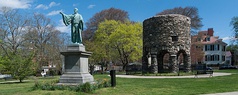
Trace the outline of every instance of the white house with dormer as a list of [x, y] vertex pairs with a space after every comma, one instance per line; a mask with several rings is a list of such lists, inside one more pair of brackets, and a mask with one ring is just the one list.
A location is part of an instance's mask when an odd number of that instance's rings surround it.
[[200, 47], [204, 53], [203, 63], [210, 64], [215, 64], [213, 65], [221, 64], [225, 64], [226, 62], [226, 48], [227, 44], [226, 43], [221, 40], [223, 39], [219, 39], [219, 36], [215, 36], [213, 35], [214, 33], [213, 28], [210, 28], [206, 31], [202, 31], [198, 32], [198, 35], [193, 36], [193, 39], [196, 39], [196, 41], [193, 41], [200, 44], [200, 45], [199, 49]]

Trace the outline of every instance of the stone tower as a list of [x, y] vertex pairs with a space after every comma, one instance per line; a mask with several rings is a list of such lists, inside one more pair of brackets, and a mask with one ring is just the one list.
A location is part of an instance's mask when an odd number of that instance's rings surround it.
[[160, 15], [144, 20], [143, 25], [143, 59], [142, 57], [143, 63], [143, 67], [142, 65], [143, 72], [150, 72], [152, 73], [163, 72], [164, 68], [164, 66], [163, 59], [165, 54], [169, 54], [169, 65], [168, 65], [170, 72], [178, 72], [179, 70], [178, 56], [182, 53], [183, 57], [183, 67], [186, 71], [190, 71], [191, 69], [190, 47], [191, 43], [190, 28], [191, 21], [190, 18], [182, 15], [176, 14], [169, 14], [167, 15]]

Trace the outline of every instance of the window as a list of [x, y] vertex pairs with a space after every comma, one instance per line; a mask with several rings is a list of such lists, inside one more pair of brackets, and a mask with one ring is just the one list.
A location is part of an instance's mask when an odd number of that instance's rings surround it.
[[211, 51], [214, 51], [214, 45], [210, 45], [211, 49]]
[[210, 45], [207, 45], [207, 51], [210, 51], [211, 49]]
[[218, 45], [214, 45], [214, 50], [217, 51], [218, 49]]
[[201, 38], [197, 38], [197, 41], [201, 41]]
[[220, 45], [218, 43], [218, 52], [220, 49]]
[[222, 61], [225, 61], [225, 56], [222, 56]]
[[205, 55], [205, 61], [219, 61], [219, 55]]
[[210, 41], [210, 37], [208, 37], [204, 40], [209, 41]]
[[214, 61], [219, 61], [219, 55], [214, 55]]
[[214, 51], [219, 50], [219, 44], [218, 46], [216, 45], [205, 45], [205, 51]]
[[178, 36], [170, 36], [172, 37], [172, 41], [178, 41]]
[[226, 46], [223, 46], [222, 51], [225, 51], [226, 50]]

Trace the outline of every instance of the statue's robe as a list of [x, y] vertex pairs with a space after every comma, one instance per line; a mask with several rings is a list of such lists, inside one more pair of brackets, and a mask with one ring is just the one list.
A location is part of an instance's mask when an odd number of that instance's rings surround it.
[[[78, 43], [82, 44], [82, 36], [81, 32], [83, 31], [83, 19], [81, 15], [79, 14], [68, 15], [62, 14], [63, 21], [66, 26], [70, 25], [71, 23], [71, 39], [73, 43]], [[75, 24], [78, 24], [78, 29], [73, 30]]]

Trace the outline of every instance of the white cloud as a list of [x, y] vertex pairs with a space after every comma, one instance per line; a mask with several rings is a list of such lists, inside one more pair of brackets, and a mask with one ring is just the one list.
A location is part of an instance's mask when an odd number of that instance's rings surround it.
[[57, 27], [56, 25], [56, 29], [60, 31], [61, 32], [66, 32], [70, 33], [71, 29], [70, 31], [70, 26], [65, 26], [65, 24], [64, 24], [62, 19], [58, 22], [60, 23]]
[[51, 7], [60, 5], [60, 3], [58, 3], [52, 2], [48, 5], [39, 4], [39, 5], [34, 8], [36, 9], [44, 9], [45, 10], [51, 8]]
[[61, 4], [59, 3], [51, 2], [49, 5], [49, 7], [58, 6]]
[[51, 12], [46, 15], [49, 16], [60, 14], [58, 13], [63, 11], [61, 10], [57, 10], [55, 11], [51, 11]]
[[73, 8], [74, 7], [78, 6], [78, 4], [73, 4]]
[[97, 5], [89, 5], [88, 8], [89, 9], [93, 8]]
[[44, 9], [45, 10], [49, 8], [48, 6], [41, 4], [40, 4], [34, 8], [37, 9]]
[[233, 41], [231, 40], [237, 40], [237, 38], [233, 37], [226, 37], [222, 38], [223, 40], [224, 41], [229, 40]]
[[0, 2], [0, 7], [9, 7], [13, 9], [24, 9], [32, 7], [31, 6], [31, 2], [32, 4], [33, 0], [0, 0], [1, 4]]

